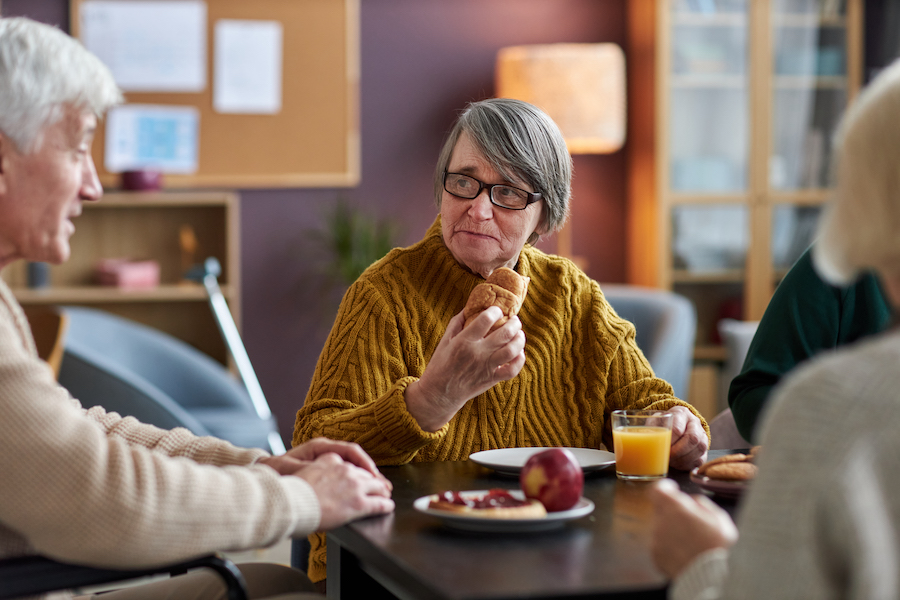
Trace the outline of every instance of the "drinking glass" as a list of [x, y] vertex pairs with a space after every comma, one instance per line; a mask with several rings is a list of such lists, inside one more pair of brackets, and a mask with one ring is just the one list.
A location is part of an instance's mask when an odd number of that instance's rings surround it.
[[616, 474], [621, 480], [648, 481], [665, 477], [668, 471], [673, 414], [659, 411], [625, 410], [617, 410], [612, 413], [612, 430], [616, 464]]

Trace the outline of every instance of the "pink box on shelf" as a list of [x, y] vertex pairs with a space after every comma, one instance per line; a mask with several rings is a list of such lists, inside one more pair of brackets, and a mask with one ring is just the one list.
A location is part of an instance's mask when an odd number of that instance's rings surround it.
[[157, 261], [150, 260], [102, 259], [97, 262], [94, 271], [94, 277], [97, 284], [108, 286], [113, 286], [125, 289], [144, 289], [157, 287], [160, 282], [160, 267]]

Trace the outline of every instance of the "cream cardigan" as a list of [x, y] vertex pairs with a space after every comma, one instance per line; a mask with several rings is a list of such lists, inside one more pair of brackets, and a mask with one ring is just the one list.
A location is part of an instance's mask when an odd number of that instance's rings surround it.
[[135, 567], [172, 562], [214, 551], [248, 549], [272, 544], [288, 536], [307, 535], [318, 527], [320, 516], [319, 502], [311, 487], [300, 478], [279, 476], [271, 467], [251, 464], [267, 454], [261, 450], [242, 449], [215, 438], [195, 436], [182, 427], [167, 431], [94, 407], [86, 410], [54, 380], [51, 369], [37, 357], [25, 316], [7, 286], [0, 281], [0, 505], [0, 558], [39, 553], [59, 560], [106, 567]]

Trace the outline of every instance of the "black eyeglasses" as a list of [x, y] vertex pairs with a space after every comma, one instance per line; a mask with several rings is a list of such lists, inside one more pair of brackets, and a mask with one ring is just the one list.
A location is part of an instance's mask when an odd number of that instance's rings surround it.
[[490, 202], [499, 207], [511, 210], [523, 210], [541, 198], [541, 194], [529, 192], [515, 187], [503, 184], [487, 184], [469, 176], [457, 173], [444, 172], [444, 189], [449, 193], [463, 199], [475, 199], [483, 189], [487, 189]]

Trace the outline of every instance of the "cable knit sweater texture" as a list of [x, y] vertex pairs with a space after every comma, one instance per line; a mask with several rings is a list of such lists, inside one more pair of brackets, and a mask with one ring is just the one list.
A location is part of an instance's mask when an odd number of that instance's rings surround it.
[[[462, 310], [471, 290], [484, 279], [460, 266], [443, 243], [439, 216], [422, 241], [406, 249], [396, 249], [370, 268], [351, 286], [343, 299], [335, 323], [319, 359], [305, 403], [296, 418], [294, 444], [322, 435], [357, 442], [381, 465], [395, 465], [415, 461], [464, 460], [473, 452], [488, 449], [531, 446], [612, 447], [609, 412], [624, 408], [666, 409], [686, 404], [674, 398], [670, 384], [656, 377], [635, 341], [633, 324], [618, 317], [604, 298], [599, 285], [580, 271], [571, 261], [525, 246], [515, 271], [532, 279], [519, 315], [526, 335], [526, 363], [519, 375], [470, 400], [447, 425], [434, 433], [422, 430], [407, 410], [403, 395], [408, 384], [420, 377], [453, 316]], [[324, 536], [313, 536], [309, 575], [314, 582], [325, 578]]]
[[269, 545], [291, 535], [307, 535], [319, 525], [320, 511], [317, 497], [307, 482], [295, 477], [281, 477], [268, 466], [251, 464], [267, 454], [262, 450], [242, 449], [212, 437], [197, 437], [182, 427], [167, 431], [94, 407], [86, 410], [55, 381], [51, 369], [38, 358], [27, 320], [8, 287], [0, 280], [0, 483], [0, 558], [39, 553], [59, 560], [103, 567], [135, 567], [168, 563], [219, 550], [247, 549]]

